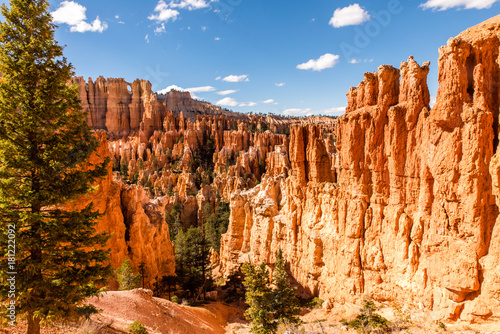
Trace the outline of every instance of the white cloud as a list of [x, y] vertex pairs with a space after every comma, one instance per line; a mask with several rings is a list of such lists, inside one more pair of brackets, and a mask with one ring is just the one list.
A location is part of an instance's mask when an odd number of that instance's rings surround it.
[[215, 37], [214, 39], [215, 41], [219, 41], [222, 39], [219, 37]]
[[115, 15], [115, 19], [119, 19], [121, 17], [119, 15]]
[[274, 84], [278, 87], [282, 87], [286, 84], [283, 82], [279, 83]]
[[267, 99], [269, 100], [262, 101], [262, 103], [267, 104], [275, 103], [276, 102], [272, 99]]
[[289, 108], [291, 109], [287, 109], [282, 112], [283, 115], [300, 116], [307, 116], [312, 115], [311, 110], [312, 112], [311, 108], [302, 109], [296, 108]]
[[95, 20], [91, 23], [86, 22], [86, 7], [83, 6], [73, 1], [63, 1], [57, 9], [51, 13], [54, 23], [59, 24], [63, 23], [70, 25], [70, 32], [79, 32], [83, 33], [88, 31], [101, 33], [108, 28], [107, 23], [100, 20], [98, 15]]
[[226, 97], [216, 102], [217, 105], [224, 106], [234, 107], [238, 105], [238, 103], [235, 99], [230, 97]]
[[356, 59], [354, 58], [349, 61], [351, 64], [356, 64], [361, 62], [361, 60], [360, 59]]
[[308, 62], [297, 65], [296, 69], [307, 70], [320, 71], [325, 69], [334, 67], [337, 63], [340, 57], [339, 55], [329, 54], [331, 53], [327, 53], [323, 55], [318, 59], [314, 60], [315, 59], [310, 59]]
[[205, 92], [209, 92], [217, 90], [214, 87], [210, 86], [202, 86], [201, 87], [197, 87], [187, 88], [186, 90], [194, 93]]
[[60, 5], [55, 11], [51, 13], [54, 23], [64, 23], [69, 25], [74, 26], [86, 19], [86, 8], [78, 3], [71, 1], [63, 1]]
[[221, 80], [222, 78], [223, 77], [219, 76], [214, 79], [216, 80]]
[[156, 93], [161, 94], [165, 94], [173, 90], [184, 92], [190, 92], [191, 97], [194, 99], [201, 99], [194, 93], [209, 92], [216, 90], [214, 87], [210, 86], [204, 86], [187, 88], [183, 88], [179, 86], [175, 85], [171, 85], [159, 91]]
[[207, 29], [207, 27], [206, 26], [202, 26], [201, 29], [204, 33]]
[[242, 107], [252, 107], [258, 104], [254, 102], [242, 102], [244, 103], [239, 103], [239, 106]]
[[196, 0], [183, 0], [179, 1], [171, 1], [169, 5], [172, 8], [176, 8], [192, 10], [200, 9], [209, 7], [212, 1]]
[[[154, 10], [154, 13], [147, 17], [150, 20], [156, 21], [158, 23], [163, 22], [176, 21], [180, 14], [179, 10], [195, 10], [210, 7], [210, 3], [219, 0], [173, 0], [168, 3], [164, 0], [159, 0]], [[160, 32], [164, 32], [164, 28], [160, 27], [156, 27], [155, 33], [158, 29]], [[201, 30], [205, 31], [207, 29], [204, 25]], [[188, 31], [190, 28], [188, 26]]]
[[346, 107], [334, 107], [332, 108], [326, 109], [319, 111], [319, 114], [334, 115], [341, 115], [345, 113]]
[[430, 102], [429, 104], [431, 108], [436, 104], [436, 96], [430, 96]]
[[456, 7], [463, 7], [466, 9], [483, 9], [490, 8], [493, 4], [500, 0], [429, 0], [426, 2], [419, 5], [425, 9], [432, 9], [441, 11]]
[[165, 25], [163, 22], [161, 25], [156, 27], [154, 31], [156, 34], [160, 34], [166, 31]]
[[78, 32], [83, 33], [88, 31], [93, 32], [97, 32], [101, 33], [105, 30], [106, 30], [108, 26], [106, 22], [101, 22], [101, 21], [98, 16], [90, 25], [88, 22], [83, 21], [74, 26], [71, 26], [70, 31], [73, 32]]
[[282, 112], [283, 115], [300, 116], [324, 115], [340, 115], [344, 113], [345, 113], [345, 111], [346, 107], [333, 107], [335, 108], [323, 109], [325, 110], [314, 111], [310, 108], [301, 109], [297, 108], [293, 108], [287, 109]]
[[244, 82], [242, 81], [248, 82], [249, 80], [248, 75], [230, 75], [225, 77], [221, 80], [228, 82], [234, 82], [232, 83], [239, 82]]
[[148, 33], [145, 37], [145, 38], [146, 43], [149, 43], [150, 42], [149, 35]]
[[160, 0], [154, 10], [156, 14], [152, 14], [147, 18], [150, 20], [154, 20], [158, 22], [167, 22], [170, 20], [175, 21], [180, 13], [176, 10], [172, 9], [166, 4], [164, 0]]
[[367, 11], [360, 7], [359, 4], [356, 3], [349, 6], [342, 8], [338, 8], [335, 10], [333, 15], [329, 22], [329, 24], [336, 28], [353, 25], [358, 25], [363, 23], [369, 20], [370, 16]]
[[176, 85], [171, 85], [161, 90], [157, 91], [158, 94], [165, 94], [171, 91], [172, 90], [180, 91], [184, 92], [187, 91], [183, 88]]
[[225, 91], [220, 91], [216, 93], [219, 95], [224, 95], [222, 96], [232, 94], [237, 92], [239, 90], [223, 90]]

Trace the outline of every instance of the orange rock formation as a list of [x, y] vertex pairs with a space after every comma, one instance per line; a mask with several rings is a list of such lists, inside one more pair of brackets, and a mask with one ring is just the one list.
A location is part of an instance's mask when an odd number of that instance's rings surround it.
[[500, 251], [499, 197], [500, 193], [500, 159], [498, 155], [499, 77], [500, 15], [451, 39], [439, 50], [439, 89], [435, 106], [431, 109], [426, 79], [429, 69], [428, 61], [421, 66], [411, 57], [398, 69], [385, 65], [373, 73], [367, 73], [357, 88], [351, 88], [347, 95], [348, 105], [345, 116], [339, 117], [335, 136], [316, 125], [293, 126], [288, 146], [280, 143], [267, 155], [268, 169], [260, 185], [248, 190], [237, 190], [232, 194], [230, 226], [222, 241], [221, 269], [227, 276], [236, 270], [243, 261], [265, 262], [272, 267], [276, 251], [282, 249], [293, 276], [308, 292], [337, 303], [359, 301], [365, 296], [381, 301], [396, 301], [431, 310], [436, 319], [461, 319], [473, 322], [500, 318], [500, 270], [498, 266]]
[[[108, 244], [111, 251], [111, 265], [115, 268], [119, 267], [124, 259], [128, 257], [136, 269], [141, 262], [145, 262], [146, 274], [146, 287], [151, 288], [157, 277], [173, 274], [175, 269], [173, 248], [169, 236], [168, 227], [165, 222], [163, 206], [149, 200], [143, 188], [136, 186], [128, 186], [113, 179], [110, 165], [107, 177], [98, 182], [97, 191], [71, 204], [71, 208], [78, 209], [86, 207], [92, 201], [94, 205], [94, 209], [104, 214], [99, 220], [97, 228], [98, 233], [104, 232], [112, 234]], [[109, 154], [108, 144], [105, 132], [101, 131], [95, 133], [101, 144], [97, 152], [92, 155], [90, 163], [94, 164], [101, 163]]]

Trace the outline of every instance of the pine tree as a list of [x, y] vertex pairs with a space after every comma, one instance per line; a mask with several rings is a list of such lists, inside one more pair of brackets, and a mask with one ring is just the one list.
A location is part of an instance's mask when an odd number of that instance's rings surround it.
[[222, 234], [226, 233], [229, 222], [230, 210], [229, 203], [219, 201], [217, 205], [214, 213], [212, 213], [212, 208], [211, 204], [206, 204], [203, 209], [204, 226], [205, 236], [206, 240], [208, 249], [213, 248], [215, 251], [220, 252], [220, 243]]
[[192, 226], [186, 232], [182, 227], [178, 232], [175, 239], [176, 265], [176, 274], [181, 280], [180, 282], [184, 290], [189, 290], [191, 298], [194, 298], [199, 291], [200, 286], [202, 288], [201, 292], [205, 292], [209, 276], [208, 265], [208, 253], [203, 232], [201, 228]]
[[138, 287], [141, 280], [141, 273], [135, 274], [128, 258], [125, 258], [120, 267], [115, 270], [117, 280], [119, 284], [119, 290], [129, 290], [134, 289]]
[[[104, 249], [109, 235], [94, 233], [99, 214], [90, 205], [82, 210], [74, 210], [63, 205], [93, 190], [94, 181], [106, 174], [107, 161], [101, 164], [90, 165], [87, 160], [99, 145], [85, 121], [86, 114], [82, 113], [76, 85], [68, 85], [73, 74], [72, 67], [62, 56], [62, 48], [54, 40], [55, 26], [48, 11], [49, 5], [46, 0], [10, 0], [10, 7], [2, 4], [1, 13], [4, 18], [0, 24], [0, 138], [0, 248], [4, 252], [0, 266], [2, 281], [0, 294], [3, 300], [7, 301], [9, 289], [6, 279], [7, 273], [15, 270], [16, 290], [15, 297], [17, 315], [26, 314], [28, 322], [28, 333], [40, 333], [40, 320], [71, 316], [85, 297], [97, 294], [111, 272], [110, 266], [104, 264], [109, 260], [109, 252]], [[15, 232], [16, 262], [7, 263], [8, 245], [6, 237], [9, 226]]]
[[145, 286], [145, 280], [147, 275], [146, 272], [146, 263], [143, 261], [141, 261], [138, 268], [138, 272], [141, 278], [142, 282], [142, 287], [144, 290]]
[[276, 329], [276, 324], [273, 319], [273, 310], [272, 291], [269, 285], [269, 275], [264, 262], [259, 266], [255, 266], [249, 263], [245, 263], [242, 267], [242, 271], [245, 276], [244, 285], [246, 289], [245, 299], [249, 307], [245, 312], [245, 316], [252, 321], [252, 325], [251, 332], [257, 334], [263, 334], [274, 333]]
[[[287, 321], [290, 323], [298, 323], [299, 319], [295, 316], [300, 312], [300, 304], [296, 294], [296, 289], [292, 288], [287, 281], [288, 274], [287, 273], [281, 249], [280, 248], [277, 253], [275, 266], [271, 282], [264, 262], [258, 267], [246, 262], [242, 267], [242, 271], [245, 276], [244, 285], [246, 289], [245, 297], [246, 301], [249, 306], [245, 313], [248, 319], [252, 320], [252, 327], [251, 332], [259, 334], [266, 334], [275, 332], [280, 321]], [[270, 287], [271, 283], [275, 288]]]
[[275, 265], [272, 280], [274, 285], [273, 294], [273, 302], [274, 318], [280, 321], [286, 320], [291, 323], [298, 323], [300, 319], [296, 316], [300, 311], [300, 304], [296, 294], [296, 289], [291, 287], [287, 280], [288, 274], [285, 267], [285, 262], [280, 248], [277, 253]]

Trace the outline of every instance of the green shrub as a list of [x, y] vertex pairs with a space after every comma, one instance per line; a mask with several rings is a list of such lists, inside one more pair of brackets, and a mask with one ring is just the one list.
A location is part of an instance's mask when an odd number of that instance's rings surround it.
[[139, 287], [139, 283], [141, 278], [141, 274], [134, 274], [133, 269], [128, 258], [125, 258], [122, 264], [119, 268], [115, 270], [117, 280], [119, 284], [119, 290], [130, 290]]
[[179, 299], [175, 294], [173, 297], [172, 295], [171, 302], [179, 304]]
[[146, 328], [138, 321], [135, 321], [126, 328], [126, 330], [134, 334], [148, 334], [148, 332]]
[[310, 302], [310, 307], [315, 308], [321, 308], [324, 302], [325, 301], [317, 297], [314, 297]]
[[391, 323], [388, 320], [376, 313], [375, 314], [376, 307], [373, 301], [365, 300], [362, 308], [354, 320], [347, 321], [343, 319], [340, 321], [343, 325], [350, 327], [354, 329], [360, 333], [366, 334], [371, 333], [385, 333], [389, 332], [389, 327]]

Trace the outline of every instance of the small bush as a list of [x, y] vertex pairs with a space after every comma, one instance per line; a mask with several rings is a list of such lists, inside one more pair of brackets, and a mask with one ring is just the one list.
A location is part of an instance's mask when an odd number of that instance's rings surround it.
[[130, 290], [139, 287], [139, 283], [141, 278], [141, 274], [134, 274], [133, 269], [128, 258], [125, 259], [122, 264], [119, 268], [115, 270], [117, 281], [118, 281], [120, 290]]
[[148, 334], [148, 332], [146, 328], [138, 321], [135, 321], [126, 328], [126, 330], [134, 334]]
[[413, 325], [411, 318], [411, 313], [409, 309], [403, 307], [396, 303], [395, 302], [392, 306], [394, 314], [394, 321], [392, 325], [392, 330], [394, 331], [407, 329]]
[[173, 297], [172, 295], [171, 302], [179, 304], [179, 299], [175, 294]]
[[375, 314], [376, 307], [373, 301], [368, 300], [364, 300], [363, 306], [360, 312], [353, 321], [347, 321], [343, 318], [340, 322], [344, 325], [350, 327], [354, 329], [360, 333], [366, 334], [371, 333], [388, 333], [390, 329], [389, 327], [391, 323], [388, 320], [376, 313]]
[[311, 308], [321, 308], [324, 302], [325, 301], [317, 297], [313, 297], [309, 304]]

